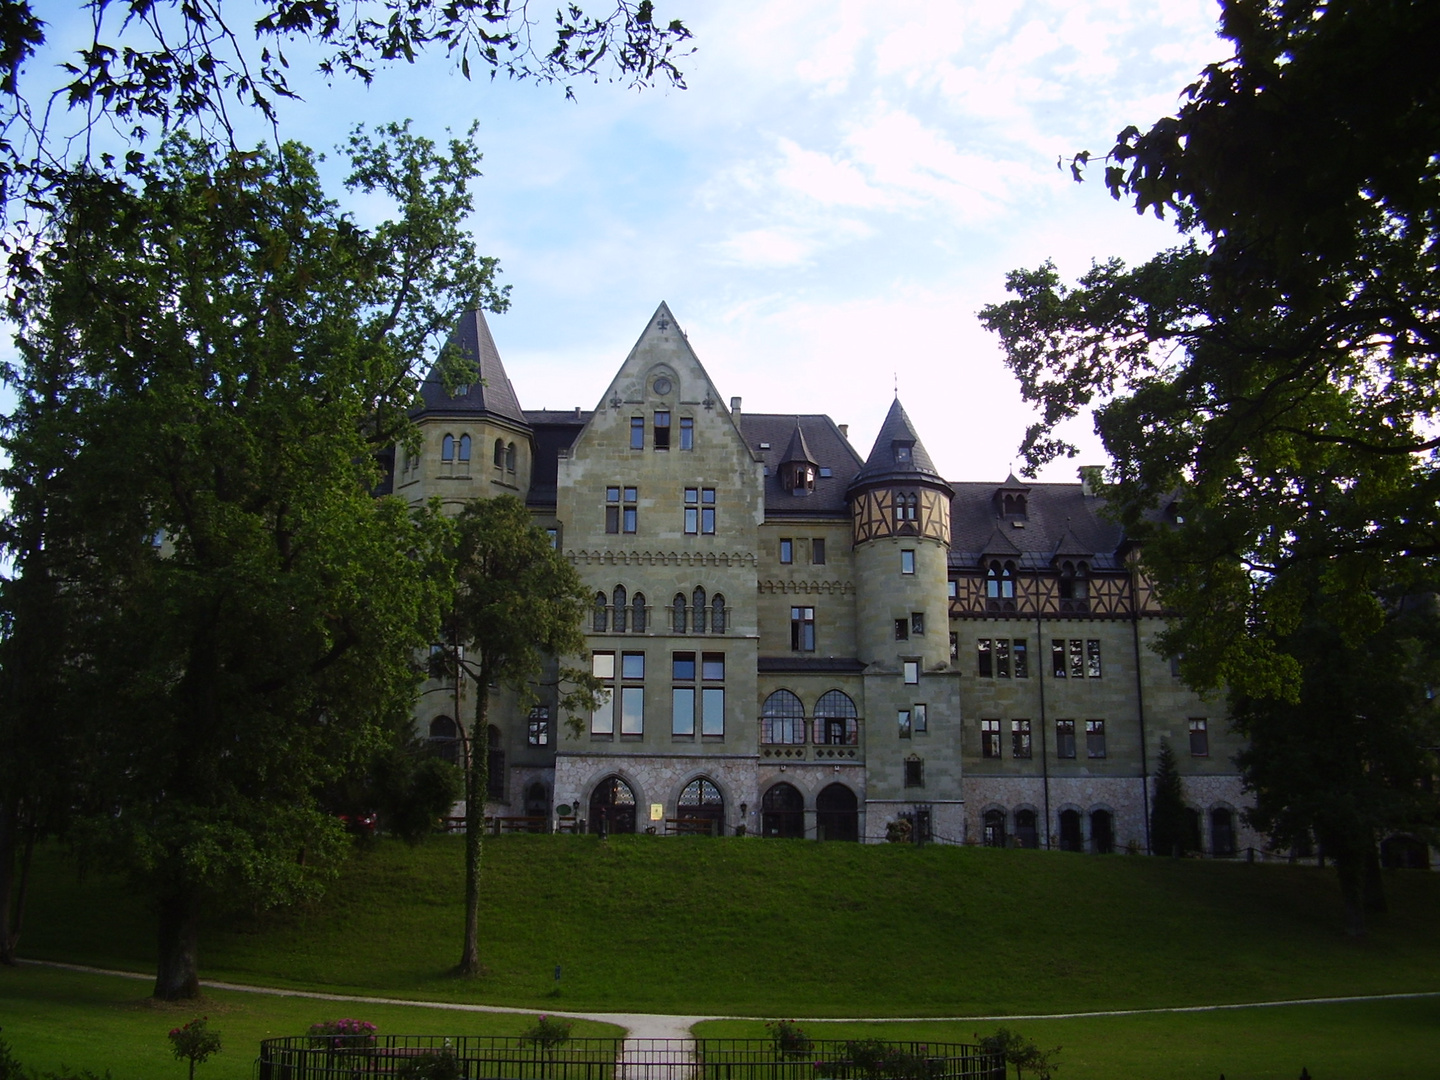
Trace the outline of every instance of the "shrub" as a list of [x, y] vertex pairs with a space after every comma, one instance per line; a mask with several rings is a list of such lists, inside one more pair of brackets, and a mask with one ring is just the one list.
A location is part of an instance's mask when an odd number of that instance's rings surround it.
[[177, 1060], [186, 1060], [189, 1064], [189, 1078], [193, 1080], [196, 1066], [203, 1063], [212, 1055], [221, 1051], [221, 1039], [219, 1033], [208, 1029], [208, 1017], [194, 1018], [182, 1026], [168, 1031], [168, 1038], [172, 1046], [172, 1052]]
[[572, 1023], [567, 1020], [555, 1018], [542, 1014], [537, 1019], [534, 1025], [521, 1034], [521, 1039], [541, 1049], [547, 1050], [555, 1048], [567, 1042], [571, 1038]]
[[428, 1051], [408, 1060], [394, 1074], [404, 1080], [463, 1080], [465, 1074], [458, 1058], [451, 1048], [447, 1047], [441, 1050]]
[[373, 1047], [375, 1040], [376, 1024], [351, 1018], [335, 1020], [320, 1022], [312, 1025], [308, 1032], [315, 1045], [334, 1050]]
[[1062, 1046], [1043, 1051], [1031, 1040], [1024, 1039], [1020, 1034], [1002, 1027], [990, 1036], [975, 1036], [982, 1050], [987, 1053], [1002, 1055], [1007, 1063], [1015, 1066], [1017, 1077], [1023, 1079], [1025, 1070], [1031, 1071], [1037, 1080], [1051, 1080], [1052, 1074], [1060, 1066], [1051, 1059], [1062, 1050]]
[[804, 1056], [810, 1053], [813, 1044], [811, 1038], [792, 1020], [778, 1020], [766, 1022], [776, 1054], [783, 1056]]

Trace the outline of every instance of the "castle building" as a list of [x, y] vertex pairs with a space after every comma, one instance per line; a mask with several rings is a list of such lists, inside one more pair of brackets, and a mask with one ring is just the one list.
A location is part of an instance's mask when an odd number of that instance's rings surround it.
[[[607, 701], [572, 732], [550, 697], [525, 710], [503, 695], [491, 704], [489, 813], [502, 823], [664, 833], [710, 831], [833, 840], [882, 839], [898, 830], [942, 841], [1100, 851], [1147, 849], [1148, 787], [1162, 743], [1172, 748], [1205, 850], [1225, 856], [1256, 842], [1241, 821], [1242, 791], [1220, 702], [1193, 694], [1152, 644], [1163, 625], [1159, 604], [1136, 569], [1131, 547], [1086, 484], [958, 481], [943, 477], [897, 397], [865, 457], [827, 415], [746, 413], [718, 390], [663, 302], [592, 412], [523, 410], [481, 313], [467, 313], [453, 340], [477, 365], [479, 380], [448, 393], [433, 373], [422, 389], [419, 453], [395, 452], [390, 488], [413, 503], [436, 497], [449, 506], [506, 492], [523, 498], [594, 596], [585, 626], [589, 655], [576, 659], [606, 684]], [[443, 747], [469, 712], [463, 686], [432, 679], [421, 696], [417, 724]]]

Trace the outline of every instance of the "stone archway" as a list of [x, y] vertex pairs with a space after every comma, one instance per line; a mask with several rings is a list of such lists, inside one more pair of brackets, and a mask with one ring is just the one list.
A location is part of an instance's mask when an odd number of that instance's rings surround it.
[[816, 799], [817, 839], [857, 842], [859, 837], [858, 802], [855, 793], [843, 784], [837, 782], [829, 785], [820, 791]]

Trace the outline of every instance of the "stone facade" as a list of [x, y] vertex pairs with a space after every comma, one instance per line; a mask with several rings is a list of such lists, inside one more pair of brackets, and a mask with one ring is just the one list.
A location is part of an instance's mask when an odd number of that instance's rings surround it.
[[[516, 398], [482, 315], [466, 315], [455, 342], [478, 365], [479, 379], [448, 393], [436, 375], [427, 381], [416, 417], [420, 444], [394, 453], [391, 490], [416, 502], [438, 496], [448, 505], [507, 491], [522, 497], [595, 598], [586, 625], [590, 655], [574, 659], [605, 680], [611, 697], [593, 716], [560, 717], [552, 699], [527, 712], [503, 694], [492, 703], [491, 751], [505, 756], [486, 811], [503, 819], [536, 816], [620, 829], [878, 840], [901, 818], [935, 841], [1108, 850], [1147, 849], [1147, 784], [1163, 742], [1173, 749], [1208, 850], [1225, 854], [1260, 842], [1242, 826], [1243, 799], [1221, 703], [1191, 693], [1152, 646], [1163, 615], [1119, 529], [1106, 521], [1085, 484], [975, 483], [944, 480], [897, 399], [864, 459], [830, 418], [813, 414], [748, 414], [718, 390], [663, 303], [592, 411], [525, 412]], [[469, 708], [467, 686], [432, 680], [416, 714], [420, 728], [442, 742]]]

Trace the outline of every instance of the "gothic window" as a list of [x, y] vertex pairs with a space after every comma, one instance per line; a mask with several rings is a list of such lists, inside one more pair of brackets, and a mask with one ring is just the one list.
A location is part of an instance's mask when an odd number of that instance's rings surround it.
[[623, 585], [616, 585], [613, 594], [613, 615], [614, 629], [616, 633], [625, 633], [627, 628], [627, 592]]
[[453, 462], [455, 454], [455, 440], [453, 435], [446, 433], [442, 439], [442, 449], [441, 458], [443, 462]]
[[724, 594], [716, 594], [711, 600], [711, 633], [722, 634], [726, 631], [727, 620]]
[[632, 601], [632, 608], [631, 627], [634, 633], [645, 633], [647, 629], [647, 614], [645, 597], [643, 593], [636, 593]]
[[706, 628], [706, 593], [703, 587], [697, 586], [692, 593], [693, 625], [694, 631], [698, 633], [704, 633]]
[[632, 790], [621, 778], [612, 776], [601, 782], [594, 791], [589, 802], [589, 828], [592, 833], [634, 833], [636, 826], [636, 800]]
[[677, 593], [672, 602], [672, 632], [679, 634], [686, 633], [687, 627], [686, 599], [682, 593]]
[[435, 755], [452, 764], [460, 764], [461, 741], [458, 736], [458, 727], [455, 721], [447, 715], [441, 715], [432, 720], [429, 726], [429, 743], [431, 750]]
[[468, 463], [471, 459], [472, 440], [470, 435], [464, 433], [460, 438], [458, 444], [458, 461]]
[[997, 809], [993, 809], [986, 812], [983, 819], [983, 845], [990, 847], [1006, 847], [1005, 811]]
[[986, 586], [987, 608], [992, 611], [1014, 611], [1016, 591], [1016, 567], [1013, 561], [1002, 562], [995, 560], [990, 562], [986, 572]]
[[917, 520], [918, 506], [918, 495], [912, 492], [897, 492], [894, 497], [894, 511], [896, 526], [900, 527], [908, 523], [913, 523]]
[[597, 592], [594, 599], [592, 619], [592, 631], [596, 633], [605, 633], [608, 629], [608, 598], [604, 592]]
[[762, 835], [768, 837], [799, 838], [804, 836], [804, 799], [798, 789], [787, 783], [782, 782], [774, 785], [764, 795], [762, 801]]
[[494, 444], [493, 455], [493, 463], [496, 468], [503, 468], [505, 457], [505, 445], [502, 439], [496, 439]]
[[805, 743], [804, 708], [801, 699], [791, 691], [782, 689], [769, 694], [762, 706], [761, 727], [761, 743], [769, 745], [801, 745]]
[[821, 696], [815, 707], [816, 741], [825, 745], [858, 745], [858, 714], [853, 700], [843, 691], [833, 688]]
[[505, 461], [505, 465], [506, 471], [512, 473], [516, 471], [516, 444], [512, 442], [506, 446]]
[[713, 781], [702, 777], [691, 781], [681, 793], [678, 803], [678, 816], [685, 831], [704, 832], [718, 836], [723, 830], [724, 803], [720, 791]]

